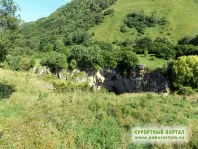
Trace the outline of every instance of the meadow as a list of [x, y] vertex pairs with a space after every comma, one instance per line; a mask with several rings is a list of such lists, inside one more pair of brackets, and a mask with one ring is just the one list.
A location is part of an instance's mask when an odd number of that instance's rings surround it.
[[159, 69], [167, 66], [168, 62], [168, 60], [157, 58], [156, 59], [155, 55], [149, 54], [145, 56], [143, 55], [145, 54], [139, 54], [137, 55], [139, 62], [139, 64], [144, 64], [148, 69], [152, 71], [153, 70]]
[[[14, 148], [18, 149], [27, 148], [25, 149], [38, 148], [58, 149], [65, 148], [129, 148], [133, 149], [136, 148], [140, 149], [159, 148], [165, 149], [182, 148], [189, 149], [194, 148], [198, 148], [198, 113], [197, 109], [198, 103], [198, 94], [187, 96], [170, 95], [166, 96], [162, 94], [148, 93], [140, 93], [116, 95], [105, 91], [92, 92], [76, 90], [72, 92], [58, 93], [48, 88], [50, 84], [39, 77], [26, 72], [17, 72], [1, 69], [0, 72], [1, 88], [0, 92], [1, 96], [0, 101], [0, 148]], [[190, 140], [188, 144], [163, 145], [147, 144], [149, 145], [134, 144], [131, 142], [130, 131], [131, 127], [146, 125], [144, 124], [167, 125], [171, 126], [178, 125], [184, 125], [190, 127]]]
[[159, 25], [155, 27], [147, 28], [144, 36], [150, 37], [154, 39], [157, 37], [162, 37], [167, 36], [171, 41], [175, 42], [185, 36], [195, 36], [198, 31], [197, 21], [198, 8], [197, 10], [198, 4], [197, 0], [153, 0], [119, 0], [113, 5], [108, 9], [114, 9], [115, 11], [114, 15], [106, 16], [104, 22], [90, 29], [90, 33], [95, 33], [94, 39], [103, 41], [107, 41], [112, 42], [117, 40], [120, 41], [127, 39], [135, 39], [137, 35], [137, 31], [133, 29], [129, 29], [129, 31], [125, 33], [120, 32], [120, 27], [122, 26], [127, 14], [134, 12], [142, 12], [149, 16], [153, 13], [157, 18], [161, 18], [165, 17], [168, 22], [163, 27]]

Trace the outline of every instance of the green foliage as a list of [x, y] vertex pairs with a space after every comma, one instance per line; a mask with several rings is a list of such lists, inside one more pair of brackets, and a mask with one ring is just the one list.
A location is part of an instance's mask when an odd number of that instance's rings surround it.
[[143, 54], [145, 50], [149, 52], [150, 53], [154, 53], [153, 49], [152, 45], [153, 47], [153, 42], [151, 38], [147, 37], [143, 37], [145, 38], [142, 38], [138, 40], [136, 40], [136, 42], [135, 49], [134, 49], [136, 53], [142, 54], [142, 52]]
[[176, 56], [177, 58], [184, 55], [198, 55], [198, 36], [194, 37], [196, 38], [188, 37], [184, 37], [178, 41], [178, 43], [176, 47], [175, 46]]
[[[16, 70], [16, 71], [20, 70], [24, 70], [26, 71], [34, 67], [35, 63], [35, 60], [34, 59], [30, 57], [26, 57], [16, 56], [8, 55], [3, 65], [3, 67], [13, 69], [11, 70]], [[8, 64], [8, 66], [5, 65]]]
[[117, 70], [120, 72], [127, 72], [129, 73], [135, 69], [138, 63], [138, 59], [135, 53], [134, 53], [130, 51], [123, 51], [120, 56], [120, 60], [118, 61]]
[[154, 42], [152, 47], [154, 52], [155, 52], [156, 56], [156, 57], [161, 58], [163, 58], [167, 60], [170, 59], [174, 59], [175, 57], [175, 52], [174, 47], [170, 41], [166, 38], [162, 38], [158, 37], [159, 38], [156, 38]]
[[173, 45], [167, 38], [163, 37], [164, 38], [158, 37], [153, 41], [151, 38], [147, 37], [144, 37], [137, 40], [136, 40], [134, 48], [134, 51], [139, 54], [143, 54], [145, 52], [143, 51], [148, 51], [149, 54], [154, 54], [157, 56], [155, 57], [166, 59], [166, 60], [170, 59], [174, 59], [176, 54], [176, 52]]
[[189, 44], [185, 44], [183, 45], [176, 45], [174, 49], [176, 53], [176, 58], [177, 58], [184, 55], [188, 56], [189, 55], [198, 55], [198, 46], [188, 45]]
[[52, 80], [51, 83], [52, 81], [54, 88], [55, 86], [56, 92], [61, 93], [71, 92], [76, 91], [86, 91], [90, 90], [90, 87], [89, 87], [87, 82], [81, 83], [80, 83], [69, 81]]
[[6, 61], [11, 69], [14, 70], [19, 70], [20, 68], [20, 64], [22, 57], [18, 56], [14, 56], [8, 55], [6, 59]]
[[197, 36], [193, 38], [194, 37], [184, 37], [178, 41], [178, 44], [183, 45], [187, 44], [188, 46], [189, 44], [194, 46], [198, 46], [198, 34]]
[[[1, 126], [0, 130], [1, 138], [1, 147], [4, 148], [32, 148], [103, 148], [146, 148], [180, 148], [188, 149], [197, 148], [198, 127], [197, 126], [197, 102], [196, 102], [198, 95], [188, 96], [169, 95], [167, 96], [151, 93], [142, 94], [142, 93], [122, 95], [116, 95], [112, 93], [102, 92], [92, 93], [94, 92], [73, 90], [58, 94], [59, 93], [46, 89], [45, 86], [50, 83], [34, 76], [28, 76], [29, 80], [27, 83], [25, 80], [26, 73], [9, 71], [3, 69], [0, 74], [0, 78], [6, 78], [7, 83], [3, 82], [0, 88], [0, 92], [5, 93], [3, 89], [6, 89], [5, 85], [15, 84], [15, 90], [14, 95], [11, 88], [6, 91], [12, 94], [4, 94], [7, 99], [0, 101], [0, 116]], [[156, 123], [163, 126], [173, 126], [177, 125], [188, 126], [190, 129], [192, 134], [189, 138], [189, 143], [182, 144], [162, 145], [155, 144], [151, 145], [143, 145], [131, 144], [131, 139], [130, 135], [132, 127], [143, 125], [149, 123]], [[156, 116], [152, 116], [154, 112]]]
[[32, 58], [22, 58], [19, 65], [20, 66], [20, 70], [24, 70], [27, 71], [35, 66], [36, 63], [34, 59]]
[[4, 80], [1, 80], [0, 85], [0, 103], [3, 97], [4, 98], [9, 98], [12, 93], [16, 91], [15, 86], [13, 85], [8, 84], [8, 82]]
[[56, 40], [56, 42], [55, 42], [53, 50], [57, 52], [64, 53], [65, 49], [64, 51], [65, 47], [63, 40]]
[[195, 93], [195, 91], [190, 87], [183, 87], [179, 88], [180, 89], [176, 92], [179, 94], [184, 95], [190, 95]]
[[178, 60], [175, 61], [172, 67], [172, 82], [175, 88], [179, 89], [185, 86], [188, 87], [192, 87], [193, 89], [197, 89], [198, 87], [198, 73], [197, 69], [198, 65], [198, 56], [181, 56], [183, 57], [179, 57]]
[[109, 118], [93, 124], [90, 128], [84, 129], [83, 134], [79, 134], [77, 138], [76, 139], [77, 148], [79, 148], [83, 146], [84, 144], [88, 145], [91, 144], [93, 148], [108, 148], [108, 149], [121, 147], [120, 142], [119, 144], [122, 134], [122, 130], [119, 126], [117, 121], [113, 118], [109, 117]]
[[[75, 60], [79, 69], [87, 71], [93, 70], [97, 70], [101, 68], [110, 69], [114, 69], [116, 68], [122, 71], [126, 69], [133, 69], [137, 63], [135, 58], [136, 58], [135, 54], [126, 50], [122, 51], [118, 48], [112, 47], [114, 46], [110, 43], [101, 42], [97, 41], [98, 42], [89, 42], [84, 44], [84, 46], [78, 45], [79, 46], [74, 46], [72, 50], [71, 51], [69, 58], [68, 56], [68, 61], [71, 65], [71, 61], [74, 60]], [[125, 65], [126, 63], [126, 67]]]
[[[43, 38], [46, 38], [54, 36], [58, 39], [63, 39], [66, 45], [79, 44], [89, 39], [89, 36], [87, 32], [90, 28], [102, 22], [103, 22], [104, 16], [102, 12], [103, 10], [107, 9], [110, 5], [114, 4], [116, 0], [95, 0], [91, 2], [92, 1], [86, 0], [75, 0], [62, 7], [52, 14], [49, 17], [40, 19], [34, 22], [22, 24], [20, 32], [22, 36], [19, 40], [25, 42], [25, 45], [20, 45], [22, 46], [39, 45], [39, 50], [41, 51], [45, 51], [45, 48], [44, 48], [47, 44], [47, 42], [43, 41]], [[28, 45], [25, 41], [29, 41]], [[40, 46], [39, 44], [40, 41]]]
[[125, 33], [128, 31], [127, 28], [127, 26], [125, 24], [120, 27], [120, 32]]
[[9, 50], [14, 47], [14, 44], [17, 36], [17, 32], [19, 24], [19, 20], [16, 14], [17, 9], [18, 9], [13, 0], [0, 0], [0, 60], [1, 62], [4, 61]]
[[87, 48], [83, 46], [76, 46], [72, 49], [69, 57], [68, 58], [69, 63], [71, 63], [71, 60], [75, 59], [77, 63], [78, 68], [80, 68], [82, 70], [95, 70], [99, 68], [101, 65], [102, 67], [103, 59], [100, 47], [99, 47], [95, 45]]
[[49, 53], [48, 54], [45, 58], [42, 59], [41, 64], [50, 68], [51, 72], [56, 73], [60, 71], [64, 68], [66, 67], [67, 63], [66, 56], [63, 54], [58, 53], [54, 51], [53, 51]]
[[77, 68], [77, 63], [75, 59], [72, 59], [69, 65], [69, 67], [71, 70], [75, 70], [73, 69]]
[[155, 25], [159, 24], [163, 21], [159, 19], [159, 20], [154, 17], [153, 15], [151, 16], [146, 16], [142, 13], [130, 13], [132, 14], [128, 14], [124, 22], [129, 28], [135, 28], [139, 33], [144, 34], [146, 28], [149, 27], [155, 27]]
[[114, 14], [115, 10], [113, 9], [109, 9], [105, 11], [104, 12], [104, 16], [111, 15], [112, 16]]
[[115, 48], [111, 43], [104, 42], [100, 41], [101, 42], [97, 41], [95, 44], [96, 44], [100, 47], [102, 51], [101, 50], [103, 58], [103, 62], [101, 67], [104, 68], [108, 69], [112, 69], [116, 68], [117, 64], [117, 63], [119, 59], [120, 50]]

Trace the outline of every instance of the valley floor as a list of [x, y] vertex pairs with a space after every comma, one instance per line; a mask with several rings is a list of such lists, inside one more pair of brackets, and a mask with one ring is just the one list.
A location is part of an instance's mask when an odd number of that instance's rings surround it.
[[[116, 95], [112, 93], [102, 92], [85, 92], [79, 91], [63, 93], [59, 94], [49, 88], [50, 84], [44, 81], [37, 76], [33, 76], [25, 72], [16, 72], [0, 69], [0, 148], [14, 148], [18, 149], [39, 148], [50, 148], [54, 149], [67, 148], [144, 148], [189, 148], [198, 148], [198, 94], [186, 97], [185, 96], [171, 95], [167, 96], [159, 94], [149, 93]], [[190, 140], [188, 144], [168, 145], [143, 145], [131, 144], [129, 135], [131, 127], [142, 125], [148, 124], [173, 125], [182, 125], [190, 127]]]

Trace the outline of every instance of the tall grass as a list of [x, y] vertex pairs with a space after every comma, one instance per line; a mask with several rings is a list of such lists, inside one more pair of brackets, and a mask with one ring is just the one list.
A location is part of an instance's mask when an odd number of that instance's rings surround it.
[[[0, 74], [0, 78], [5, 78], [8, 82], [8, 84], [12, 84], [16, 86], [16, 91], [11, 96], [0, 101], [0, 148], [14, 148], [18, 149], [25, 148], [51, 148], [55, 149], [66, 148], [123, 148], [171, 148], [197, 148], [198, 144], [197, 140], [198, 136], [198, 119], [197, 115], [198, 97], [197, 95], [186, 97], [174, 95], [167, 96], [149, 93], [141, 94], [130, 94], [116, 95], [112, 93], [100, 92], [80, 91], [80, 90], [71, 92], [61, 93], [54, 92], [45, 88], [44, 84], [47, 83], [39, 78], [30, 76], [26, 85], [25, 73], [21, 73], [3, 70], [4, 71]], [[172, 145], [142, 145], [132, 144], [130, 136], [130, 131], [131, 127], [145, 125], [145, 124], [178, 125], [185, 125], [189, 127], [191, 131], [190, 141], [188, 144]], [[10, 112], [5, 113], [6, 110]]]

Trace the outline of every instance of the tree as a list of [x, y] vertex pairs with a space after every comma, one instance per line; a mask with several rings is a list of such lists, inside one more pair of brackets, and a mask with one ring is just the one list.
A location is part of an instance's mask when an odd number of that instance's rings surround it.
[[175, 57], [176, 51], [175, 53], [174, 47], [170, 41], [166, 38], [157, 37], [154, 41], [153, 46], [152, 44], [152, 48], [156, 55], [156, 57], [163, 58], [168, 60], [169, 59], [174, 59]]
[[183, 56], [181, 57], [180, 57], [173, 63], [171, 77], [173, 85], [175, 88], [179, 89], [185, 86], [195, 88], [193, 89], [197, 89], [198, 87], [198, 56]]
[[68, 58], [69, 63], [71, 64], [71, 61], [74, 60], [77, 62], [77, 65], [79, 69], [84, 70], [96, 70], [103, 66], [103, 59], [102, 52], [99, 46], [95, 45], [91, 46], [88, 48], [84, 47], [79, 45], [80, 46], [75, 46], [71, 51], [70, 56]]
[[147, 37], [143, 37], [145, 38], [142, 38], [136, 41], [135, 49], [136, 53], [144, 53], [145, 50], [149, 52], [149, 53], [153, 53], [155, 51], [152, 51], [152, 46], [153, 42], [151, 38]]
[[51, 52], [50, 52], [46, 58], [42, 59], [41, 64], [50, 68], [51, 72], [56, 73], [57, 73], [62, 70], [62, 69], [66, 67], [67, 63], [66, 56], [63, 54], [58, 53], [54, 51], [53, 51]]
[[135, 53], [134, 53], [130, 51], [124, 51], [119, 55], [121, 56], [119, 62], [118, 60], [117, 70], [122, 73], [125, 72], [129, 73], [136, 68], [136, 67], [138, 63], [138, 59]]
[[1, 62], [5, 60], [6, 56], [6, 55], [11, 48], [13, 48], [15, 41], [17, 37], [18, 26], [19, 26], [20, 21], [17, 15], [16, 14], [16, 10], [17, 12], [18, 8], [14, 2], [13, 0], [0, 0], [0, 60]]

